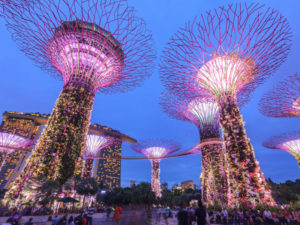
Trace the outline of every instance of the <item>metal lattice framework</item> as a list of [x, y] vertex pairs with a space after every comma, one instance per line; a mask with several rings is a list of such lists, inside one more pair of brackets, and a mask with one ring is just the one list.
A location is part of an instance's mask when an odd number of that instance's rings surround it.
[[[237, 103], [237, 96], [242, 93], [250, 93], [277, 69], [286, 59], [290, 49], [291, 30], [286, 19], [277, 11], [259, 4], [252, 4], [240, 3], [220, 7], [201, 15], [190, 22], [173, 35], [163, 52], [161, 66], [161, 79], [166, 88], [175, 94], [184, 95], [191, 93], [211, 95], [219, 105], [220, 117], [220, 123], [222, 130], [229, 167], [229, 188], [230, 196], [229, 207], [240, 207], [241, 204], [250, 207], [254, 207], [258, 204], [273, 204], [274, 202], [269, 192], [269, 188], [260, 170], [258, 163], [255, 158], [253, 149], [246, 134], [243, 121]], [[249, 100], [249, 95], [242, 94], [244, 102]]]
[[174, 93], [193, 90], [198, 93], [203, 93], [210, 94], [216, 97], [232, 95], [234, 96], [240, 91], [247, 91], [252, 90], [276, 70], [287, 57], [290, 47], [291, 29], [286, 20], [280, 13], [273, 9], [257, 4], [245, 4], [232, 4], [227, 6], [223, 6], [199, 16], [192, 21], [188, 23], [175, 34], [168, 43], [163, 53], [161, 67], [161, 79], [166, 87]]
[[259, 108], [260, 112], [266, 116], [275, 117], [300, 117], [300, 75], [296, 73], [296, 74], [290, 76], [285, 79], [275, 86], [263, 96], [259, 104]]
[[27, 163], [23, 173], [15, 182], [10, 191], [15, 196], [19, 195], [25, 182], [29, 179], [40, 176], [45, 176], [49, 179], [56, 179], [62, 184], [75, 174], [81, 174], [83, 169], [83, 162], [86, 138], [88, 131], [95, 95], [98, 91], [103, 93], [124, 92], [142, 84], [144, 80], [152, 74], [155, 56], [152, 43], [152, 37], [143, 20], [134, 15], [134, 9], [128, 5], [126, 0], [46, 0], [48, 1], [39, 0], [30, 2], [23, 7], [7, 7], [5, 18], [7, 26], [19, 48], [42, 69], [63, 80], [64, 86], [55, 104], [54, 108], [31, 156]]
[[[211, 139], [220, 139], [219, 128], [219, 111], [217, 103], [215, 102], [213, 98], [206, 96], [183, 96], [179, 97], [169, 92], [164, 91], [161, 95], [159, 103], [165, 113], [175, 119], [193, 122], [198, 127], [200, 135], [200, 144]], [[202, 202], [208, 206], [213, 206], [214, 204], [225, 205], [227, 201], [227, 173], [225, 163], [225, 159], [222, 144], [212, 144], [210, 145], [206, 145], [199, 149], [202, 155], [202, 171], [200, 180], [202, 188]], [[193, 150], [191, 154], [196, 153]]]
[[[65, 85], [71, 80], [82, 85], [82, 81], [90, 84], [93, 92], [99, 91], [104, 93], [119, 92], [123, 92], [142, 84], [145, 79], [151, 75], [154, 67], [153, 60], [155, 59], [151, 35], [142, 19], [135, 17], [133, 8], [129, 7], [126, 0], [92, 0], [88, 1], [76, 0], [52, 0], [48, 1], [39, 0], [30, 2], [27, 7], [20, 8], [11, 6], [6, 11], [6, 19], [8, 24], [8, 28], [19, 47], [28, 57], [34, 61], [37, 66], [58, 78], [63, 80]], [[22, 2], [22, 0], [14, 0], [14, 2]], [[80, 63], [77, 62], [81, 59]]]
[[27, 146], [33, 145], [33, 141], [27, 138], [25, 138], [15, 134], [0, 132], [0, 171], [4, 164], [8, 154], [9, 154], [18, 149], [20, 149]]
[[142, 140], [138, 142], [131, 145], [131, 148], [135, 151], [141, 153], [145, 155], [150, 159], [152, 166], [152, 173], [151, 182], [152, 190], [155, 194], [156, 197], [161, 197], [160, 176], [160, 160], [167, 155], [179, 150], [182, 146], [180, 144], [174, 141], [162, 139], [149, 139], [145, 140]]
[[84, 176], [89, 177], [92, 175], [92, 174], [94, 159], [101, 149], [112, 145], [117, 141], [111, 137], [107, 136], [96, 135], [94, 134], [90, 134], [87, 136], [85, 154], [86, 158], [86, 162], [85, 167]]
[[[189, 96], [180, 97], [166, 91], [161, 94], [160, 101], [160, 105], [165, 113], [169, 116], [174, 119], [193, 122], [199, 129], [203, 135], [209, 132], [208, 129], [216, 130], [218, 133], [219, 125], [219, 111], [218, 106], [214, 99], [208, 96], [193, 96], [187, 97]], [[207, 138], [213, 138], [212, 136]]]
[[288, 152], [295, 157], [298, 163], [298, 164], [300, 168], [300, 131], [295, 131], [277, 136], [275, 136], [269, 139], [263, 143], [263, 146], [273, 149], [280, 149]]

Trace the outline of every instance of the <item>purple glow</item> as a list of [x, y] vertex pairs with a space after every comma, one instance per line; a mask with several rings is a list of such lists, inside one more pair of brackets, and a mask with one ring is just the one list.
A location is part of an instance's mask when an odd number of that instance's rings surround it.
[[259, 104], [259, 108], [260, 112], [266, 116], [275, 117], [300, 117], [300, 75], [296, 73], [288, 77], [275, 86], [264, 95]]
[[5, 17], [8, 28], [21, 50], [41, 68], [63, 80], [65, 85], [70, 84], [78, 85], [88, 89], [95, 94], [98, 90], [105, 93], [118, 92], [124, 92], [142, 84], [144, 80], [151, 75], [154, 67], [155, 55], [152, 43], [152, 37], [143, 20], [135, 16], [135, 10], [128, 6], [127, 0], [102, 0], [84, 1], [74, 0], [71, 5], [68, 1], [51, 0], [47, 1], [36, 0], [21, 9], [8, 4]]
[[263, 146], [273, 149], [280, 149], [288, 152], [295, 157], [298, 162], [300, 168], [300, 131], [294, 131], [292, 132], [283, 134], [279, 136], [275, 136], [271, 138], [264, 142], [263, 141]]
[[146, 140], [142, 140], [135, 143], [130, 146], [134, 151], [141, 153], [145, 155], [149, 158], [155, 158], [159, 159], [180, 149], [181, 145], [178, 143], [174, 141], [162, 139], [148, 139]]
[[161, 158], [166, 156], [180, 149], [181, 145], [178, 143], [174, 141], [162, 139], [149, 139], [147, 140], [142, 140], [136, 143], [132, 144], [131, 145], [130, 147], [135, 151], [141, 153], [145, 155], [150, 159], [152, 166], [152, 171], [151, 184], [152, 190], [157, 198], [161, 197], [160, 176], [160, 162]]
[[15, 150], [15, 149], [20, 148], [27, 146], [33, 145], [33, 142], [29, 139], [22, 137], [18, 135], [6, 133], [0, 132], [0, 150], [1, 152], [5, 152], [8, 154], [9, 154]]
[[112, 138], [108, 137], [91, 134], [87, 135], [86, 145], [86, 149], [85, 151], [86, 157], [95, 157], [100, 150], [104, 148], [113, 144], [114, 142]]

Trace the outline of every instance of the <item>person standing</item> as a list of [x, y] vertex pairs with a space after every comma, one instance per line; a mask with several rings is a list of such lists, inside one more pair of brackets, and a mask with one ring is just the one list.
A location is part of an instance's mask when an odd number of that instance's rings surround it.
[[184, 205], [181, 205], [179, 210], [177, 214], [178, 224], [179, 225], [188, 225], [188, 212], [185, 210]]
[[87, 211], [87, 225], [92, 225], [93, 215], [95, 211], [95, 209], [92, 205], [92, 207], [89, 207]]
[[56, 214], [53, 220], [53, 225], [57, 225], [59, 220], [58, 214], [57, 216]]
[[73, 216], [70, 216], [70, 217], [68, 221], [68, 225], [75, 225], [74, 221]]
[[116, 225], [119, 225], [120, 223], [120, 216], [122, 212], [122, 210], [121, 206], [118, 205], [115, 209], [114, 214], [114, 219], [116, 223]]
[[25, 224], [26, 225], [34, 225], [33, 221], [32, 223], [33, 219], [32, 217], [30, 218], [29, 219]]
[[206, 214], [206, 210], [204, 206], [203, 207], [202, 203], [200, 199], [198, 202], [198, 207], [195, 212], [195, 215], [197, 219], [197, 225], [206, 225], [207, 220], [206, 217], [207, 219]]
[[52, 216], [49, 216], [48, 219], [44, 225], [53, 225], [52, 218]]

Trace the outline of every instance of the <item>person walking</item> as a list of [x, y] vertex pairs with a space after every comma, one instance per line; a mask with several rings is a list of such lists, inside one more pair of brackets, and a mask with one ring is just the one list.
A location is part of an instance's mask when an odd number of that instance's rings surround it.
[[111, 211], [112, 213], [112, 208], [110, 206], [106, 208], [106, 218], [109, 219], [110, 217]]
[[115, 209], [114, 214], [114, 216], [115, 224], [118, 225], [120, 224], [120, 216], [122, 212], [122, 210], [121, 206], [118, 205]]
[[92, 206], [88, 208], [87, 211], [87, 225], [92, 225], [93, 217], [94, 211], [95, 213], [95, 208]]
[[203, 207], [202, 203], [200, 199], [198, 202], [198, 207], [195, 212], [195, 215], [197, 219], [197, 225], [206, 225], [207, 222], [206, 219], [207, 221], [206, 216], [207, 218], [206, 214], [206, 210], [204, 206]]
[[165, 221], [165, 224], [168, 225], [168, 220], [170, 212], [170, 208], [168, 207], [166, 207], [163, 212], [163, 217]]

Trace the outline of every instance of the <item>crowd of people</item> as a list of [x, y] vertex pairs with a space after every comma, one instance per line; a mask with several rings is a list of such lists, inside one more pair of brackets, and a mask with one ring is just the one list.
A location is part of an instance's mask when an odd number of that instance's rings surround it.
[[[45, 225], [92, 225], [93, 223], [93, 214], [98, 211], [97, 209], [93, 207], [89, 207], [82, 213], [76, 216], [65, 214], [64, 215], [59, 217], [57, 214], [53, 216], [49, 216], [47, 220], [44, 224]], [[107, 207], [100, 212], [106, 212], [107, 219], [111, 219], [110, 218], [111, 213], [113, 213], [113, 217], [112, 218], [115, 222], [116, 225], [119, 225], [122, 211], [122, 207], [120, 206], [117, 206], [113, 207]], [[13, 211], [9, 213], [9, 217], [6, 222], [1, 224], [2, 225], [20, 225], [21, 223], [23, 212], [23, 210], [20, 214], [17, 209], [14, 209]], [[30, 217], [28, 221], [24, 224], [27, 225], [34, 225], [33, 217]]]
[[227, 211], [226, 209], [218, 210], [207, 211], [202, 205], [200, 201], [198, 207], [185, 207], [183, 204], [179, 207], [172, 209], [168, 207], [162, 208], [156, 208], [154, 214], [154, 224], [159, 224], [162, 218], [166, 225], [168, 225], [171, 217], [176, 217], [179, 225], [193, 225], [195, 224], [200, 225], [223, 224], [230, 225], [228, 224], [239, 225], [300, 225], [300, 210], [282, 208], [278, 208], [270, 211], [270, 209], [260, 210], [235, 210]]
[[[175, 208], [165, 207], [156, 207], [152, 212], [152, 217], [153, 218], [152, 224], [161, 224], [161, 221], [167, 225], [169, 225], [169, 219], [176, 217], [179, 225], [209, 225], [213, 224], [240, 225], [300, 225], [300, 210], [282, 208], [258, 210], [233, 210], [227, 211], [226, 209], [218, 210], [207, 210], [202, 204], [200, 200], [198, 203], [198, 207], [186, 207], [183, 205]], [[93, 214], [98, 211], [95, 207], [90, 207], [78, 215], [71, 215], [65, 214], [62, 216], [55, 215], [53, 216], [49, 216], [44, 225], [92, 225], [93, 221]], [[101, 211], [106, 213], [107, 220], [114, 220], [116, 225], [121, 225], [120, 220], [122, 212], [122, 206], [116, 206], [112, 207], [108, 206]], [[22, 213], [18, 213], [16, 209], [11, 212], [9, 217], [5, 223], [1, 225], [19, 225], [22, 217]], [[24, 225], [35, 225], [32, 216]]]

